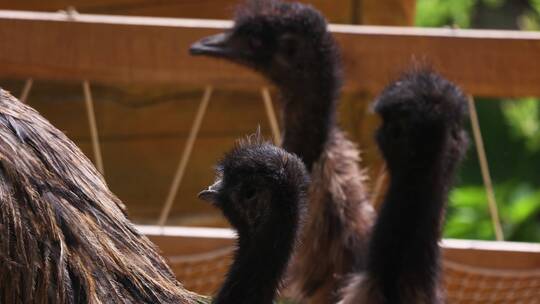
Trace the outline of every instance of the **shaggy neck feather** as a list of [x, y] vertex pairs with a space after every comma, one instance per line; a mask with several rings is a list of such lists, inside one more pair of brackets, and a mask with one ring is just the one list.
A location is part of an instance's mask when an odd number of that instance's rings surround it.
[[[440, 238], [441, 222], [445, 208], [447, 193], [453, 177], [453, 172], [447, 172], [444, 158], [440, 157], [428, 166], [403, 166], [390, 172], [391, 178], [389, 188], [375, 227], [369, 252], [368, 271], [380, 287], [388, 303], [400, 303], [404, 294], [411, 292], [420, 293], [431, 299], [436, 298], [434, 294], [439, 266], [439, 249], [438, 242]], [[401, 282], [408, 281], [407, 286], [414, 286], [414, 290], [401, 290]]]
[[[238, 304], [251, 304], [255, 303], [266, 304], [272, 304], [295, 243], [298, 220], [296, 216], [279, 216], [273, 215], [252, 236], [239, 232], [238, 249], [234, 256], [234, 260], [226, 279], [214, 303], [219, 304], [233, 303]], [[281, 204], [288, 204], [292, 206], [294, 202], [281, 202]]]
[[327, 57], [319, 61], [320, 66], [314, 65], [309, 72], [305, 72], [299, 79], [278, 85], [283, 105], [283, 127], [284, 131], [283, 148], [301, 157], [309, 171], [313, 164], [319, 158], [330, 135], [336, 127], [336, 110], [339, 98], [341, 78], [338, 55], [331, 53], [323, 55]]

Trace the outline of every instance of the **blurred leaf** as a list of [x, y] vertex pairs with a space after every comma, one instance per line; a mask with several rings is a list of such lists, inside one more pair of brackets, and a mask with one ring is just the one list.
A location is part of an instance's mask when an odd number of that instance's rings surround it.
[[[455, 188], [451, 193], [449, 198], [450, 202], [446, 224], [444, 233], [445, 237], [458, 238], [487, 239], [494, 239], [494, 234], [491, 217], [488, 206], [486, 192], [483, 186], [464, 186]], [[534, 227], [532, 228], [528, 226], [530, 222], [535, 221], [535, 216], [540, 213], [540, 190], [535, 190], [529, 185], [524, 183], [516, 184], [513, 182], [495, 185], [495, 194], [502, 223], [504, 232], [507, 237], [512, 241], [514, 235], [518, 235], [524, 231], [524, 227], [529, 227], [527, 231], [536, 231]], [[540, 235], [531, 235], [528, 240], [539, 239]]]
[[515, 230], [512, 234], [508, 236], [512, 241], [531, 242], [540, 242], [540, 220], [531, 220], [524, 223]]
[[494, 9], [499, 8], [505, 3], [505, 0], [482, 0], [483, 4], [490, 8]]
[[450, 203], [447, 219], [445, 226], [444, 233], [445, 237], [456, 238], [491, 239], [493, 239], [494, 234], [491, 227], [490, 217], [486, 201], [486, 192], [482, 186], [466, 186], [453, 189], [449, 197]]
[[[536, 168], [540, 168], [540, 100], [533, 98], [500, 100], [496, 99], [479, 98], [487, 102], [477, 102], [477, 107], [488, 157], [500, 217], [506, 239], [512, 241], [540, 241], [540, 174]], [[444, 231], [444, 237], [476, 239], [491, 239], [495, 238], [485, 190], [483, 186], [478, 162], [472, 146], [460, 172], [460, 179], [463, 184], [451, 190]], [[498, 9], [497, 15], [505, 15], [507, 9], [522, 30], [540, 30], [540, 0], [529, 0], [530, 9], [517, 13], [509, 11], [509, 6], [523, 10], [523, 6], [510, 2], [514, 0], [417, 0], [417, 13], [416, 24], [420, 26], [438, 27], [449, 26], [470, 27], [477, 7], [484, 6], [491, 13]], [[495, 27], [498, 21], [494, 20]]]
[[511, 130], [512, 135], [519, 139], [522, 138], [526, 140], [526, 145], [530, 152], [535, 152], [540, 150], [540, 122], [539, 118], [540, 108], [540, 101], [534, 98], [526, 98], [522, 99], [514, 99], [506, 100], [503, 104], [503, 113], [508, 124]]
[[537, 14], [540, 14], [540, 0], [530, 0], [530, 4], [533, 9], [534, 9]]
[[540, 191], [531, 194], [511, 203], [511, 207], [507, 215], [507, 219], [512, 222], [516, 223], [520, 223], [528, 219], [540, 211]]
[[418, 26], [429, 27], [454, 26], [455, 25], [464, 28], [468, 28], [470, 25], [471, 17], [473, 8], [477, 0], [417, 0], [417, 6], [416, 23]]
[[475, 206], [476, 207], [485, 205], [486, 195], [485, 191], [483, 187], [473, 186], [463, 187], [457, 188], [451, 192], [450, 197], [450, 201], [453, 207], [461, 207], [459, 208]]
[[540, 16], [538, 12], [532, 11], [528, 11], [520, 16], [517, 22], [521, 30], [530, 31], [540, 31]]

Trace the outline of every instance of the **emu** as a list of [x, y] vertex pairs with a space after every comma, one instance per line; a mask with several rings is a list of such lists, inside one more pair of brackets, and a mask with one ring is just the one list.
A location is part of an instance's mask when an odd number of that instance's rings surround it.
[[359, 152], [356, 146], [348, 140], [337, 124], [337, 109], [342, 82], [341, 61], [338, 47], [327, 27], [325, 18], [311, 6], [275, 0], [263, 1], [250, 1], [239, 9], [232, 29], [224, 33], [205, 38], [193, 44], [190, 50], [192, 54], [222, 58], [257, 71], [276, 85], [279, 90], [283, 114], [284, 136], [282, 145], [287, 151], [297, 154], [303, 161], [311, 174], [312, 182], [309, 193], [309, 214], [305, 224], [301, 243], [290, 267], [287, 285], [290, 296], [302, 302], [315, 303], [328, 303], [335, 302], [344, 279], [349, 274], [361, 270], [365, 265], [367, 242], [374, 218], [374, 212], [369, 202], [365, 183], [366, 177], [364, 171], [359, 168]]
[[440, 255], [438, 243], [440, 238], [447, 197], [453, 183], [457, 168], [467, 149], [468, 139], [463, 127], [467, 111], [466, 98], [459, 88], [439, 75], [428, 70], [417, 69], [407, 73], [384, 89], [375, 104], [375, 110], [380, 116], [383, 122], [376, 135], [378, 146], [388, 166], [390, 181], [388, 190], [374, 228], [369, 248], [367, 271], [356, 275], [345, 289], [342, 304], [365, 303], [425, 303], [442, 303], [443, 297], [440, 288]]
[[75, 144], [33, 109], [21, 103], [5, 91], [0, 90], [0, 288], [0, 302], [5, 303], [159, 303], [190, 303], [195, 298], [177, 282], [169, 268], [148, 239], [140, 234], [126, 217], [124, 205], [108, 188], [102, 177]]
[[261, 141], [257, 135], [238, 146], [228, 153], [218, 166], [216, 182], [200, 194], [201, 197], [215, 204], [238, 232], [238, 249], [234, 256], [234, 260], [226, 279], [215, 300], [216, 304], [234, 303], [238, 304], [249, 303], [272, 304], [274, 298], [296, 243], [297, 232], [304, 216], [306, 207], [305, 199], [309, 178], [304, 165], [299, 158], [276, 147]]
[[[91, 163], [69, 139], [34, 110], [0, 89], [0, 303], [209, 303], [210, 299], [184, 289], [151, 242], [138, 232], [126, 216], [124, 205], [108, 188], [103, 179]], [[305, 193], [308, 186], [308, 177], [304, 164], [296, 157], [255, 137], [236, 146], [221, 162], [216, 184], [201, 193], [200, 197], [216, 204], [238, 232], [238, 249], [226, 280], [215, 300], [219, 304], [271, 303], [294, 246], [298, 229], [305, 209]]]

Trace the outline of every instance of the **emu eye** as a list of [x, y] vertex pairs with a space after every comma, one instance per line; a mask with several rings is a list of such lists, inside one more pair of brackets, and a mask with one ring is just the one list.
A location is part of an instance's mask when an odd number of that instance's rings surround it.
[[257, 50], [261, 48], [262, 48], [263, 44], [262, 40], [258, 38], [250, 38], [248, 41], [249, 47], [253, 50]]
[[286, 34], [279, 38], [279, 44], [280, 52], [289, 60], [295, 60], [296, 58], [299, 54], [300, 44], [300, 40], [294, 35], [290, 34]]
[[246, 187], [243, 191], [242, 195], [245, 200], [251, 200], [255, 197], [256, 191], [257, 190], [253, 187]]

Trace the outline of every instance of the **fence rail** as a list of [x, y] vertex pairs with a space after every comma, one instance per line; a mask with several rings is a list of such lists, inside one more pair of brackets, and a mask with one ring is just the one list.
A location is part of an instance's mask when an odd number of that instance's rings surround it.
[[[540, 244], [508, 242], [444, 239], [441, 243], [445, 259], [462, 264], [501, 270], [507, 269], [516, 270], [525, 270], [540, 269]], [[154, 226], [137, 226], [138, 230], [146, 235], [163, 250], [165, 256], [190, 255], [201, 254], [234, 245], [235, 232], [229, 229], [217, 228], [166, 227]]]
[[[0, 10], [0, 77], [73, 80], [109, 83], [176, 83], [186, 85], [212, 85], [218, 87], [253, 88], [264, 85], [264, 81], [255, 74], [225, 62], [202, 58], [191, 58], [187, 52], [189, 45], [201, 37], [226, 29], [232, 24], [228, 21], [139, 17], [128, 17], [97, 15], [16, 11]], [[526, 96], [540, 96], [540, 33], [512, 31], [442, 29], [332, 25], [331, 29], [342, 46], [347, 78], [346, 89], [376, 93], [390, 80], [394, 78], [414, 60], [426, 62], [462, 86], [469, 94], [497, 97]]]
[[[230, 21], [113, 16], [0, 10], [0, 77], [15, 78], [53, 79], [71, 81], [85, 81], [116, 84], [157, 83], [223, 87], [248, 88], [265, 86], [265, 81], [253, 73], [225, 62], [202, 58], [191, 58], [187, 52], [189, 45], [200, 38], [231, 27]], [[469, 94], [499, 97], [522, 96], [540, 96], [540, 33], [530, 32], [386, 27], [331, 25], [331, 29], [342, 46], [347, 79], [346, 89], [376, 93], [402, 70], [409, 66], [412, 59], [426, 62], [464, 87]], [[537, 267], [540, 263], [540, 248], [532, 245], [521, 251], [513, 243], [500, 243], [501, 248], [485, 247], [488, 243], [472, 242], [466, 249], [460, 242], [444, 241], [445, 257], [475, 264], [489, 263], [503, 265]], [[218, 238], [189, 235], [193, 231], [186, 228], [156, 231], [147, 227], [143, 229], [166, 253], [182, 254], [178, 250], [207, 250], [211, 247], [231, 245], [231, 236]], [[188, 235], [178, 235], [178, 231], [189, 232]]]

